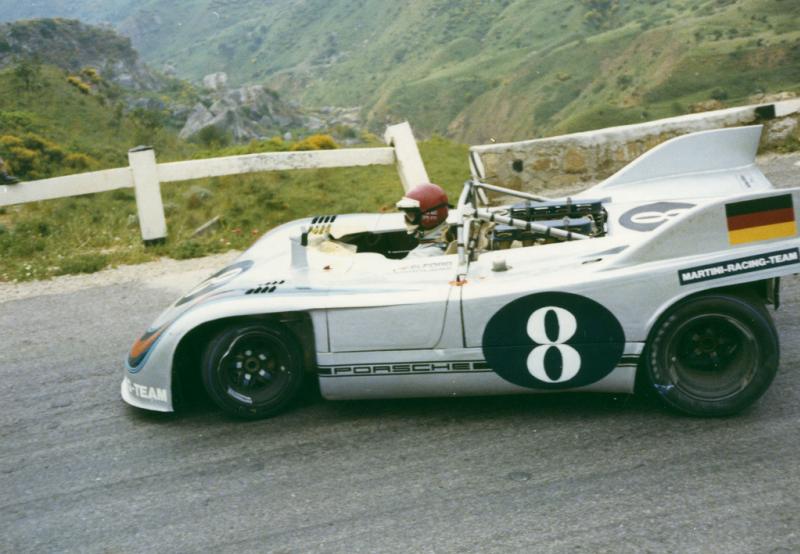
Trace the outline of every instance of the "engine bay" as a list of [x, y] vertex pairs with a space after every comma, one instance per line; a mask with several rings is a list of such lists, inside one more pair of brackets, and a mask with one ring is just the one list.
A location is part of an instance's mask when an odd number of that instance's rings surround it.
[[492, 213], [509, 217], [515, 220], [536, 223], [538, 227], [525, 229], [515, 225], [496, 223], [488, 233], [489, 250], [499, 250], [511, 248], [518, 240], [521, 246], [531, 246], [536, 244], [554, 242], [554, 238], [550, 235], [549, 230], [555, 229], [593, 237], [605, 236], [606, 230], [607, 214], [600, 200], [574, 200], [568, 198], [564, 200], [532, 201], [530, 200], [492, 211]]

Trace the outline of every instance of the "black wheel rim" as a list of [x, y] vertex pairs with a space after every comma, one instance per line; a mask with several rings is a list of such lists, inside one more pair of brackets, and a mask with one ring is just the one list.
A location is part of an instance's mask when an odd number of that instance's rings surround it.
[[239, 404], [255, 407], [273, 402], [280, 397], [291, 385], [292, 356], [282, 341], [270, 334], [259, 330], [253, 330], [241, 334], [234, 338], [218, 363], [216, 373], [222, 389], [228, 396]]
[[670, 336], [665, 349], [665, 366], [668, 370], [671, 383], [684, 394], [702, 401], [718, 401], [731, 397], [743, 389], [752, 381], [759, 359], [759, 346], [753, 331], [739, 320], [727, 314], [704, 314], [683, 321]]

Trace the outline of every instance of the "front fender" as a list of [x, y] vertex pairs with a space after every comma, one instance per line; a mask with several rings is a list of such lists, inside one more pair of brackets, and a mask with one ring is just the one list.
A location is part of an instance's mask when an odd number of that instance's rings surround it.
[[[173, 380], [178, 347], [187, 335], [199, 327], [217, 321], [234, 318], [271, 316], [275, 314], [298, 313], [310, 313], [314, 343], [327, 344], [326, 328], [324, 322], [324, 311], [314, 311], [314, 305], [320, 303], [319, 295], [324, 294], [324, 290], [314, 293], [306, 290], [303, 296], [289, 297], [247, 295], [244, 289], [227, 291], [197, 304], [181, 314], [173, 321], [167, 321], [156, 329], [148, 331], [137, 344], [153, 339], [152, 343], [137, 365], [133, 366], [129, 358], [121, 389], [123, 399], [129, 404], [145, 409], [166, 412], [174, 411], [175, 384]], [[317, 325], [315, 321], [317, 317], [323, 318]]]

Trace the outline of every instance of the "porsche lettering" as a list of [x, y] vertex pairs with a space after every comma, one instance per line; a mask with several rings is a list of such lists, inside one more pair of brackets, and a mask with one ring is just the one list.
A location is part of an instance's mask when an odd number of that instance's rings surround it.
[[485, 361], [448, 362], [423, 362], [388, 364], [337, 366], [321, 366], [317, 373], [322, 377], [334, 377], [368, 375], [400, 375], [440, 373], [479, 372], [490, 371]]

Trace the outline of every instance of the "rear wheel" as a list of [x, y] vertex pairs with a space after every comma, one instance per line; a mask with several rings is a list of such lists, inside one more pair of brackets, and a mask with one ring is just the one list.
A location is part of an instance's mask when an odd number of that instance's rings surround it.
[[678, 410], [692, 415], [709, 416], [729, 415], [740, 411], [753, 403], [767, 390], [777, 371], [779, 356], [778, 337], [770, 316], [764, 307], [754, 299], [722, 294], [714, 294], [693, 298], [681, 303], [669, 311], [656, 327], [645, 356], [647, 372], [652, 385], [665, 403]]
[[286, 408], [295, 398], [303, 380], [303, 370], [302, 357], [296, 341], [288, 332], [280, 328], [254, 323], [233, 325], [219, 332], [208, 344], [203, 357], [202, 371], [203, 383], [211, 399], [228, 414], [243, 418], [256, 419], [271, 416]]

